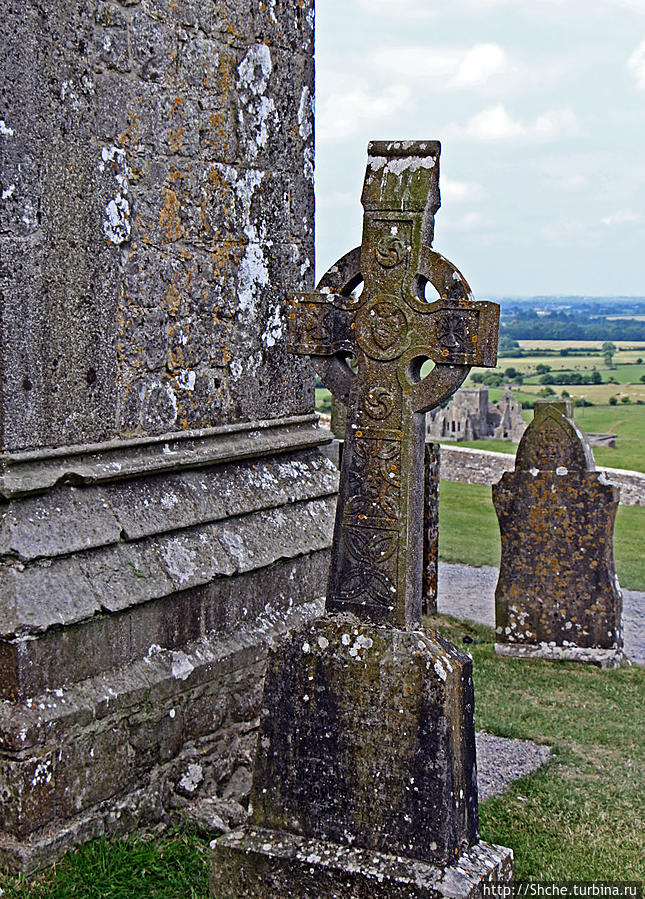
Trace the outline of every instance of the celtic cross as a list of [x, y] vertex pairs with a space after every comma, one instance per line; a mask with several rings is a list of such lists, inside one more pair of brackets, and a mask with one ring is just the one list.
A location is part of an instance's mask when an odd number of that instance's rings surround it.
[[[327, 272], [314, 293], [298, 293], [290, 298], [289, 344], [291, 352], [310, 355], [323, 383], [348, 407], [347, 424], [326, 605], [327, 611], [351, 611], [361, 619], [413, 627], [421, 624], [423, 544], [425, 413], [444, 401], [461, 385], [471, 366], [495, 366], [499, 309], [495, 303], [475, 302], [464, 278], [450, 262], [431, 249], [434, 215], [439, 206], [438, 175], [439, 142], [371, 142], [368, 149], [368, 161], [362, 197], [364, 216], [362, 246], [348, 253]], [[424, 295], [429, 281], [440, 297], [432, 303]], [[429, 375], [422, 377], [421, 368], [428, 359], [435, 364]]]

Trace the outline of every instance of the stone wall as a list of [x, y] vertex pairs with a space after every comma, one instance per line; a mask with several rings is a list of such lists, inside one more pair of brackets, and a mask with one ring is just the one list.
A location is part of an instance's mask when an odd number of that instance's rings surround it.
[[[490, 485], [497, 483], [506, 471], [513, 471], [515, 464], [515, 456], [511, 454], [441, 445], [441, 479], [475, 484]], [[636, 505], [645, 506], [645, 474], [626, 470], [599, 467], [597, 470], [604, 473], [607, 481], [620, 487], [620, 503], [627, 505]]]
[[287, 360], [283, 331], [285, 290], [310, 287], [313, 265], [313, 2], [177, 0], [65, 0], [56, 4], [10, 0], [3, 5], [3, 91], [0, 100], [2, 171], [0, 246], [2, 295], [2, 444], [5, 451], [99, 442], [118, 436], [148, 435], [311, 411], [313, 387], [303, 360]]
[[201, 795], [235, 798], [246, 793], [267, 643], [288, 626], [317, 613], [325, 583], [338, 473], [318, 449], [329, 440], [315, 425], [313, 374], [307, 361], [286, 354], [286, 293], [313, 285], [313, 0], [104, 0], [64, 0], [58, 3], [7, 0], [0, 23], [4, 51], [0, 123], [0, 863], [28, 870], [77, 840], [158, 821], [171, 806]]

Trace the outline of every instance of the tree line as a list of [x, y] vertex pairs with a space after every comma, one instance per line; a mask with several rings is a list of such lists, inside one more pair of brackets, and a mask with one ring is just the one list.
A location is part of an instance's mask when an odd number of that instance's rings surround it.
[[614, 320], [603, 317], [595, 318], [590, 321], [586, 315], [574, 313], [549, 313], [538, 317], [532, 309], [512, 317], [503, 316], [500, 328], [500, 337], [512, 340], [624, 340], [645, 341], [645, 322], [632, 319], [624, 319]]

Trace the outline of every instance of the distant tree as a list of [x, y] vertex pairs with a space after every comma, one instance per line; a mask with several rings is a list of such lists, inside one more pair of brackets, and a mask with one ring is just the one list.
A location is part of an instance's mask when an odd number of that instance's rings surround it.
[[636, 361], [636, 364], [641, 365], [643, 361], [642, 357], [638, 357]]
[[479, 372], [475, 372], [475, 373], [471, 375], [471, 381], [478, 384], [483, 382], [484, 377], [483, 373]]
[[519, 342], [515, 339], [507, 335], [503, 334], [499, 337], [498, 350], [499, 355], [505, 355], [509, 354], [516, 355], [521, 355], [521, 351], [518, 353], [514, 353], [513, 351], [519, 350]]
[[617, 404], [617, 400], [616, 396], [611, 396], [609, 399], [609, 404], [613, 406]]
[[555, 395], [555, 392], [551, 387], [547, 386], [543, 387], [539, 392], [540, 397], [546, 397]]
[[545, 374], [551, 371], [551, 366], [546, 364], [540, 363], [536, 366], [536, 370], [537, 374]]
[[553, 375], [546, 373], [548, 374], [542, 374], [539, 379], [539, 383], [548, 385], [550, 384], [554, 384], [555, 380]]
[[561, 396], [564, 398], [568, 398], [570, 397], [570, 393], [568, 391], [564, 390], [561, 391]]
[[605, 341], [601, 347], [601, 351], [605, 360], [606, 364], [608, 368], [613, 368], [613, 357], [616, 351], [616, 347], [614, 343], [610, 341]]
[[569, 356], [570, 352], [570, 348], [562, 348], [564, 349], [560, 349], [559, 354], [561, 357], [565, 357]]
[[631, 404], [631, 402], [632, 402], [630, 397], [626, 395], [626, 396], [621, 397], [621, 403], [626, 404]]
[[594, 370], [591, 375], [591, 383], [594, 384], [601, 384], [602, 382], [602, 377], [599, 371]]
[[517, 377], [518, 373], [516, 369], [513, 367], [509, 367], [505, 369], [504, 373], [507, 378], [511, 380]]
[[643, 375], [640, 377], [640, 381], [643, 383], [645, 383], [645, 375]]

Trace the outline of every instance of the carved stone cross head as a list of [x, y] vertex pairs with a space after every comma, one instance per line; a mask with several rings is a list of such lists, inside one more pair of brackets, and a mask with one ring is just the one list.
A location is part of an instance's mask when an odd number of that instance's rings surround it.
[[[450, 262], [431, 249], [434, 215], [440, 204], [438, 180], [440, 146], [438, 142], [370, 142], [368, 160], [362, 198], [364, 217], [362, 246], [348, 253], [325, 274], [314, 293], [293, 295], [290, 300], [289, 345], [292, 352], [309, 355], [327, 388], [349, 407], [326, 609], [352, 611], [363, 619], [418, 627], [421, 621], [425, 413], [447, 399], [462, 383], [472, 365], [495, 366], [499, 307], [492, 303], [474, 301], [466, 280]], [[426, 285], [432, 285], [440, 298], [432, 302], [426, 299]], [[421, 368], [428, 359], [435, 364], [431, 372], [422, 379]]]

